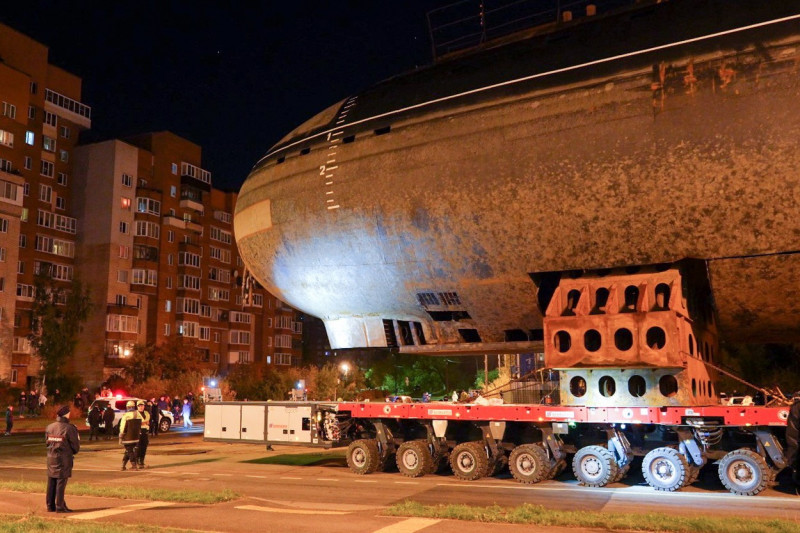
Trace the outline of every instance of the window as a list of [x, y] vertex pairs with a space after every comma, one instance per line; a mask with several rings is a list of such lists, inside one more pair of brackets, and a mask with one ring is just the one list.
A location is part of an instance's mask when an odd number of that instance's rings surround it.
[[130, 251], [130, 246], [120, 245], [119, 248], [119, 257], [123, 259], [127, 259], [129, 257]]
[[119, 270], [117, 273], [117, 281], [121, 283], [127, 283], [128, 281], [128, 271], [126, 270]]
[[176, 163], [172, 163], [171, 166], [171, 171], [173, 175], [177, 175], [178, 171], [178, 166]]
[[252, 299], [252, 305], [255, 307], [263, 307], [263, 295], [259, 294], [253, 294]]
[[54, 164], [51, 162], [43, 160], [41, 164], [40, 174], [47, 177], [54, 177]]
[[115, 298], [115, 301], [116, 305], [121, 306], [127, 305], [127, 295], [117, 294]]
[[172, 230], [168, 230], [167, 237], [168, 242], [174, 242], [174, 233]]
[[275, 353], [275, 365], [291, 365], [291, 354], [283, 353]]
[[27, 236], [23, 234], [21, 234], [19, 240], [19, 248], [26, 248], [27, 242]]
[[13, 348], [13, 352], [24, 353], [31, 353], [31, 348], [29, 339], [25, 337], [14, 337]]
[[25, 143], [28, 145], [33, 146], [35, 143], [35, 135], [33, 131], [26, 131], [25, 138]]
[[29, 120], [35, 120], [36, 116], [36, 109], [34, 106], [30, 105], [29, 104], [28, 116]]
[[0, 218], [0, 232], [3, 233], [7, 233], [8, 231], [9, 224], [8, 220], [4, 218]]
[[4, 101], [2, 107], [2, 112], [3, 116], [6, 116], [12, 119], [16, 119], [16, 106], [8, 103]]
[[128, 187], [132, 187], [132, 176], [131, 176], [127, 174], [122, 174], [121, 181], [123, 186]]
[[25, 156], [24, 161], [24, 168], [27, 170], [31, 170], [32, 168], [32, 157], [28, 156]]
[[230, 292], [227, 290], [214, 287], [208, 287], [208, 299], [211, 301], [229, 301], [230, 297]]
[[128, 234], [129, 229], [128, 226], [128, 222], [121, 221], [119, 224], [119, 229], [120, 233], [124, 234]]
[[0, 130], [0, 144], [2, 144], [13, 148], [14, 142], [14, 137], [13, 133], [4, 130]]
[[36, 250], [64, 257], [74, 257], [75, 246], [74, 242], [50, 237], [52, 236], [36, 235], [35, 248]]
[[177, 298], [177, 311], [181, 313], [192, 314], [199, 314], [200, 310], [200, 303], [198, 299], [186, 298]]
[[170, 196], [172, 197], [176, 197], [177, 193], [177, 187], [173, 185], [174, 186], [170, 186]]
[[243, 364], [251, 362], [251, 355], [249, 351], [238, 351], [234, 352], [230, 352], [230, 362], [238, 362], [239, 364]]
[[168, 289], [172, 289], [173, 286], [172, 277], [167, 276], [165, 280], [165, 287]]
[[199, 329], [199, 340], [205, 341], [209, 341], [210, 339], [210, 327], [205, 327], [201, 326]]
[[204, 317], [210, 317], [211, 315], [211, 307], [207, 305], [203, 304], [201, 304], [200, 309], [200, 315]]
[[157, 286], [157, 271], [149, 269], [132, 269], [132, 284], [139, 285]]
[[7, 253], [6, 252], [6, 248], [2, 247], [0, 247], [0, 262], [5, 262], [6, 260]]
[[218, 260], [225, 263], [231, 263], [231, 254], [230, 250], [219, 248], [211, 245], [209, 252], [210, 257]]
[[29, 196], [30, 194], [30, 184], [27, 182], [25, 182], [23, 186], [23, 195], [25, 196]]
[[34, 288], [32, 285], [22, 284], [17, 284], [16, 295], [19, 299], [25, 300], [32, 301], [34, 297]]
[[51, 152], [55, 152], [56, 150], [56, 140], [51, 138], [47, 136], [43, 136], [43, 149], [46, 151]]
[[179, 259], [178, 264], [181, 265], [190, 266], [198, 268], [200, 267], [200, 256], [194, 253], [181, 251], [179, 254]]
[[237, 344], [250, 345], [250, 331], [232, 330], [229, 333], [229, 344]]
[[168, 323], [164, 324], [164, 334], [165, 336], [169, 336], [170, 334], [170, 325], [171, 324]]
[[13, 383], [17, 383], [18, 379], [18, 370], [16, 369], [11, 369], [11, 373], [10, 382]]
[[24, 274], [25, 270], [24, 265], [24, 261], [18, 261], [18, 269], [17, 273], [20, 274]]
[[149, 198], [141, 197], [137, 197], [137, 213], [145, 213], [155, 215], [160, 215], [160, 202]]
[[275, 339], [274, 346], [277, 348], [291, 348], [292, 344], [292, 339], [291, 335], [283, 334], [278, 334], [280, 335], [275, 335]]
[[66, 201], [64, 197], [58, 196], [56, 198], [56, 208], [60, 210], [65, 210], [66, 208]]
[[231, 244], [232, 240], [230, 232], [221, 229], [211, 225], [210, 232], [210, 239], [222, 242], [226, 244]]
[[51, 203], [52, 201], [52, 187], [48, 186], [49, 185], [40, 184], [39, 191], [39, 200], [44, 202]]
[[231, 311], [230, 316], [230, 322], [235, 323], [239, 323], [250, 324], [252, 321], [252, 314], [234, 311]]
[[198, 276], [182, 275], [178, 277], [179, 284], [177, 288], [181, 288], [193, 290], [200, 290], [200, 279]]
[[135, 235], [157, 239], [160, 237], [160, 226], [156, 223], [144, 221], [136, 221], [136, 231]]
[[168, 254], [167, 259], [167, 261], [168, 265], [172, 266], [174, 263], [174, 255], [172, 254]]
[[60, 129], [60, 136], [64, 138], [70, 138], [70, 128], [66, 126], [61, 126]]
[[38, 89], [38, 85], [37, 82], [31, 81], [30, 84], [30, 93], [33, 94], [37, 94]]
[[196, 338], [198, 334], [199, 324], [195, 322], [177, 322], [177, 333], [183, 336], [192, 338]]
[[121, 197], [120, 200], [121, 209], [126, 210], [130, 210], [131, 204], [131, 199], [126, 197]]
[[[219, 363], [220, 361], [220, 354], [218, 353], [214, 353], [213, 356], [213, 362], [215, 363]], [[16, 371], [11, 371], [14, 372]], [[12, 375], [14, 375], [13, 373]]]
[[224, 211], [215, 210], [214, 213], [214, 217], [215, 219], [225, 223], [230, 224], [232, 220], [232, 214]]
[[58, 185], [67, 186], [68, 184], [68, 175], [62, 172], [59, 172], [57, 176], [57, 181]]
[[291, 317], [285, 316], [277, 316], [276, 319], [276, 323], [275, 327], [279, 329], [292, 329], [292, 324]]
[[46, 111], [44, 113], [44, 124], [46, 124], [55, 127], [57, 124], [57, 116], [53, 113]]
[[63, 150], [59, 150], [59, 157], [60, 161], [64, 162], [68, 162], [69, 160], [69, 152], [66, 150], [61, 149]]

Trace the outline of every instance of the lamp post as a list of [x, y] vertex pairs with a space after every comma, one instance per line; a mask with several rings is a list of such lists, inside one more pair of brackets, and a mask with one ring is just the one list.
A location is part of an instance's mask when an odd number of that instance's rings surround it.
[[[339, 370], [344, 376], [346, 382], [347, 377], [350, 367], [349, 363], [345, 362], [341, 362], [339, 366]], [[341, 382], [339, 377], [337, 376], [335, 392], [334, 395], [335, 399], [339, 399], [337, 394], [338, 390], [338, 386]]]

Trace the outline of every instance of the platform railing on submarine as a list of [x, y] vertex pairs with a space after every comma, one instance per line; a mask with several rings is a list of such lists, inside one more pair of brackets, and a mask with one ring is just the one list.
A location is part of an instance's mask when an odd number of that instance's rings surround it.
[[501, 398], [505, 404], [532, 404], [553, 405], [558, 404], [560, 400], [558, 372], [551, 369], [544, 368], [535, 370], [516, 378], [502, 385], [490, 388], [481, 394], [484, 398]]

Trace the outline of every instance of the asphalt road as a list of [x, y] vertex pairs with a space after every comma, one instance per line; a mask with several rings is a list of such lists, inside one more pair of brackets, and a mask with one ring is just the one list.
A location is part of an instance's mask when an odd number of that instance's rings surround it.
[[[579, 487], [568, 471], [556, 480], [534, 485], [520, 485], [507, 475], [470, 482], [457, 481], [452, 475], [432, 475], [411, 479], [388, 471], [361, 477], [350, 472], [337, 452], [281, 446], [267, 452], [262, 445], [209, 443], [202, 440], [202, 425], [189, 429], [176, 428], [152, 440], [147, 460], [151, 468], [139, 472], [119, 471], [122, 452], [116, 441], [85, 442], [76, 462], [73, 480], [111, 486], [126, 485], [172, 489], [217, 490], [228, 488], [244, 496], [236, 501], [210, 506], [187, 504], [159, 504], [86, 497], [68, 497], [69, 506], [81, 512], [69, 516], [69, 520], [91, 520], [149, 524], [214, 531], [251, 532], [255, 522], [262, 530], [318, 533], [321, 528], [327, 533], [362, 531], [407, 532], [427, 530], [442, 533], [472, 530], [484, 532], [511, 531], [511, 526], [468, 525], [449, 521], [429, 522], [377, 516], [385, 506], [408, 499], [426, 503], [457, 503], [511, 506], [523, 503], [540, 504], [548, 508], [636, 513], [656, 511], [672, 514], [738, 516], [784, 518], [800, 522], [800, 499], [789, 486], [773, 488], [755, 497], [738, 497], [723, 490], [712, 465], [705, 469], [698, 484], [676, 493], [656, 492], [644, 483], [640, 474], [633, 474], [621, 483], [605, 488]], [[0, 438], [0, 480], [42, 480], [44, 476], [44, 446], [39, 433]], [[44, 513], [44, 495], [3, 493], [0, 503], [0, 512]], [[305, 466], [249, 463], [245, 461], [289, 453], [319, 453], [324, 464]]]

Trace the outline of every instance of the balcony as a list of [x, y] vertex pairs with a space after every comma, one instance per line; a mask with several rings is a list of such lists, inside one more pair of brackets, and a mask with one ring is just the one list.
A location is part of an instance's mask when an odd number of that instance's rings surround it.
[[181, 218], [175, 215], [169, 214], [163, 215], [163, 225], [170, 226], [182, 229], [186, 229], [186, 223], [183, 218]]
[[49, 89], [45, 89], [45, 110], [53, 113], [66, 119], [75, 124], [83, 127], [87, 129], [91, 127], [91, 108], [86, 105]]
[[181, 183], [183, 184], [196, 185], [194, 186], [200, 185], [201, 189], [209, 192], [211, 188], [211, 173], [208, 171], [194, 165], [182, 161], [181, 166]]

